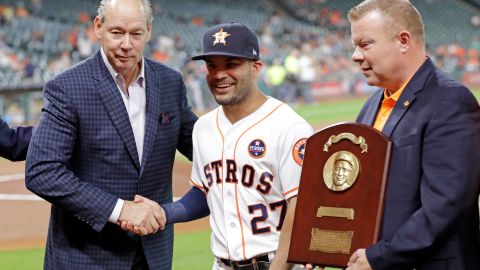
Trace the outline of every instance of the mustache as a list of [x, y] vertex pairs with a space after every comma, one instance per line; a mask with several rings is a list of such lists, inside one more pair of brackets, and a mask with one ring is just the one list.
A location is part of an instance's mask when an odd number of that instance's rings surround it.
[[220, 80], [214, 81], [215, 84], [233, 84], [237, 82], [234, 80], [227, 79], [224, 79]]

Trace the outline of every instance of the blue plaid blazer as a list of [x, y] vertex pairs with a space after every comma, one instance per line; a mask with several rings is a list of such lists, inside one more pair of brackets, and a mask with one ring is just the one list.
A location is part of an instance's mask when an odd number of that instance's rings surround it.
[[99, 52], [46, 83], [44, 90], [45, 102], [40, 122], [34, 133], [27, 156], [26, 187], [52, 204], [44, 265], [45, 269], [131, 269], [137, 245], [142, 244], [150, 269], [171, 269], [173, 244], [173, 227], [169, 226], [157, 234], [141, 238], [121, 230], [120, 226], [107, 222], [119, 197], [131, 201], [136, 193], [162, 204], [172, 202], [172, 171], [175, 153], [177, 149], [191, 160], [192, 153], [192, 129], [197, 118], [192, 112], [187, 102], [185, 86], [179, 73], [161, 64], [145, 58], [146, 98], [146, 119], [143, 160], [140, 166], [134, 138], [127, 112], [118, 89], [103, 61]]
[[0, 156], [8, 159], [14, 161], [25, 160], [28, 148], [29, 143], [32, 133], [32, 127], [18, 127], [15, 129], [11, 129], [6, 122], [4, 122], [0, 117]]

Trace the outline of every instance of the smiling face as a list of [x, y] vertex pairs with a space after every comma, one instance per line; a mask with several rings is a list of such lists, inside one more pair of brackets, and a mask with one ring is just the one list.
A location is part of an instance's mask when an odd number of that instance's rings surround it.
[[151, 28], [147, 20], [144, 8], [141, 1], [123, 0], [115, 0], [110, 2], [109, 6], [107, 7], [103, 21], [97, 16], [94, 21], [96, 37], [100, 40], [102, 48], [106, 55], [109, 62], [115, 70], [124, 76], [130, 76], [137, 73], [140, 69], [140, 64], [145, 46], [151, 35]]
[[217, 103], [221, 105], [238, 105], [244, 103], [251, 95], [255, 88], [256, 79], [262, 65], [260, 61], [251, 60], [243, 58], [224, 56], [209, 56], [205, 58], [206, 65], [208, 72], [206, 76], [206, 80], [211, 91]]
[[401, 58], [401, 51], [398, 40], [394, 34], [387, 30], [387, 23], [382, 15], [376, 11], [371, 11], [361, 18], [351, 23], [351, 30], [352, 40], [355, 46], [355, 50], [352, 56], [352, 60], [358, 64], [363, 74], [366, 78], [368, 84], [384, 88], [397, 90], [399, 72], [401, 67], [399, 59]]

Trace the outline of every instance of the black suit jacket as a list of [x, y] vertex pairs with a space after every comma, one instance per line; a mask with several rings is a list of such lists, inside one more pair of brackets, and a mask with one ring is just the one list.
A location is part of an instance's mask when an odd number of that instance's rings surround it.
[[[470, 91], [435, 68], [428, 58], [416, 73], [403, 91], [382, 131], [393, 143], [391, 164], [387, 187], [381, 240], [366, 250], [368, 260], [374, 269], [423, 269], [480, 270], [479, 220], [478, 200], [480, 184], [480, 109], [477, 101]], [[357, 119], [359, 123], [373, 125], [375, 118], [383, 97], [383, 90], [379, 90], [366, 102]]]
[[25, 160], [29, 144], [32, 134], [33, 127], [18, 127], [14, 129], [11, 129], [6, 122], [4, 122], [0, 117], [0, 156], [8, 159], [12, 161], [16, 161]]

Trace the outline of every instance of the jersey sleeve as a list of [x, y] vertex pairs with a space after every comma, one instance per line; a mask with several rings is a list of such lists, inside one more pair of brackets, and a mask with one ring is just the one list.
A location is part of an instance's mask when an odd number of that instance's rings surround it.
[[278, 153], [279, 169], [279, 176], [285, 198], [288, 199], [297, 195], [299, 185], [304, 154], [305, 153], [306, 139], [310, 137], [313, 133], [313, 128], [306, 122], [298, 122], [287, 128], [279, 138], [279, 143], [278, 145], [279, 149]]
[[199, 145], [198, 142], [197, 125], [196, 123], [192, 134], [193, 140], [193, 155], [192, 153], [193, 158], [191, 176], [190, 185], [198, 188], [201, 190], [205, 193], [209, 192], [208, 191], [202, 180], [202, 169], [200, 163], [199, 148], [198, 150]]

